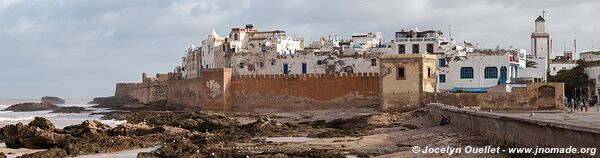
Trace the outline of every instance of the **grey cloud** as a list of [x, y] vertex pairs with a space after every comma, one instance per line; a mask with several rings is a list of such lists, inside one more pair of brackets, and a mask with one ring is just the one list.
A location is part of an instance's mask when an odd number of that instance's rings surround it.
[[263, 30], [282, 29], [290, 34], [310, 40], [316, 39], [320, 36], [337, 35], [348, 38], [352, 32], [382, 31], [385, 39], [391, 39], [395, 31], [414, 28], [448, 30], [448, 25], [452, 26], [453, 38], [459, 41], [474, 41], [485, 47], [510, 46], [529, 49], [529, 34], [533, 29], [533, 21], [543, 10], [547, 11], [548, 27], [554, 40], [555, 51], [562, 51], [562, 43], [570, 43], [574, 37], [578, 39], [579, 50], [588, 50], [599, 42], [594, 36], [600, 29], [600, 22], [595, 21], [595, 11], [600, 9], [600, 2], [592, 0], [565, 1], [561, 0], [483, 0], [479, 1], [463, 0], [289, 0], [282, 1], [266, 0], [182, 0], [176, 1], [154, 0], [80, 0], [76, 1], [62, 0], [2, 0], [0, 4], [0, 70], [3, 74], [0, 78], [0, 98], [36, 98], [42, 95], [55, 95], [76, 98], [112, 95], [114, 88], [114, 82], [138, 82], [141, 72], [153, 73], [170, 71], [180, 63], [180, 57], [189, 44], [197, 44], [214, 28], [223, 36], [232, 27], [239, 27], [251, 22]]

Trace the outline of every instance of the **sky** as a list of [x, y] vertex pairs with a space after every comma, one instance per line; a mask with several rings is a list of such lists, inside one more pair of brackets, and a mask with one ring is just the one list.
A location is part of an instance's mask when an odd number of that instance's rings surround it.
[[565, 44], [567, 49], [572, 49], [573, 39], [577, 39], [577, 52], [600, 49], [600, 39], [593, 37], [600, 34], [600, 23], [595, 12], [600, 9], [600, 1], [594, 0], [432, 0], [226, 0], [40, 0], [0, 0], [0, 99], [38, 98], [48, 95], [70, 98], [92, 98], [98, 96], [109, 96], [114, 94], [115, 82], [140, 82], [142, 71], [150, 74], [173, 71], [174, 67], [181, 64], [181, 57], [190, 44], [200, 45], [213, 28], [221, 35], [228, 34], [231, 27], [242, 27], [246, 24], [252, 24], [260, 30], [285, 30], [287, 34], [302, 37], [307, 41], [315, 40], [322, 36], [337, 35], [341, 38], [349, 38], [352, 32], [382, 32], [386, 41], [392, 40], [395, 31], [414, 29], [425, 30], [431, 29], [442, 30], [448, 38], [450, 27], [453, 40], [479, 43], [482, 48], [517, 48], [530, 49], [530, 35], [534, 28], [534, 20], [545, 10], [546, 28], [553, 40], [553, 52], [562, 52]]

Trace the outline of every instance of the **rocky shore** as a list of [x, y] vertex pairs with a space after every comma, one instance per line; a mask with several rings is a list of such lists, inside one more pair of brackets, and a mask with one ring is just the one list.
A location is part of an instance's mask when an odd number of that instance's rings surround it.
[[48, 110], [52, 110], [60, 108], [59, 106], [49, 103], [41, 102], [43, 103], [23, 103], [12, 105], [5, 109], [2, 110], [5, 111], [13, 111], [17, 112], [28, 111], [35, 111]]
[[[169, 111], [154, 109], [131, 108], [138, 101], [126, 98], [95, 99], [93, 103], [100, 107], [119, 109], [135, 109], [131, 111], [119, 111], [104, 113], [103, 119], [124, 120], [128, 122], [112, 128], [93, 119], [57, 130], [48, 119], [37, 117], [27, 125], [19, 123], [0, 128], [0, 142], [4, 142], [8, 148], [46, 149], [42, 151], [23, 155], [22, 157], [67, 157], [100, 153], [104, 153], [143, 148], [158, 147], [155, 151], [138, 153], [139, 158], [162, 157], [330, 157], [344, 157], [350, 155], [361, 157], [402, 157], [412, 154], [410, 146], [449, 145], [460, 146], [485, 144], [481, 137], [471, 133], [445, 126], [430, 121], [425, 109], [402, 113], [380, 113], [373, 109], [336, 109], [283, 113], [230, 113], [187, 111]], [[274, 141], [268, 138], [312, 138], [307, 141]], [[169, 107], [168, 103], [153, 103], [155, 107]]]
[[203, 109], [199, 107], [188, 107], [180, 105], [181, 104], [170, 103], [165, 100], [148, 103], [144, 103], [146, 104], [140, 102], [136, 99], [128, 97], [120, 96], [112, 96], [108, 97], [99, 97], [95, 98], [87, 104], [98, 104], [92, 107], [99, 108], [107, 108], [111, 110], [116, 110], [139, 111], [200, 111]]

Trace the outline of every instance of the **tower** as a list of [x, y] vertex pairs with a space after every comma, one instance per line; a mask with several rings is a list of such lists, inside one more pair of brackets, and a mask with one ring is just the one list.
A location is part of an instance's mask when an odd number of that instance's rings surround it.
[[545, 64], [543, 64], [544, 75], [542, 75], [542, 80], [546, 80], [547, 79], [547, 75], [545, 75], [548, 71], [550, 60], [551, 55], [550, 54], [552, 49], [551, 46], [549, 34], [545, 29], [545, 21], [544, 17], [540, 16], [538, 16], [535, 21], [535, 30], [531, 35], [531, 51], [533, 56], [537, 59], [543, 58], [544, 61], [545, 59]]
[[550, 44], [549, 34], [545, 29], [545, 19], [541, 16], [539, 16], [535, 21], [535, 30], [531, 35], [531, 48], [532, 56], [533, 54], [536, 58], [539, 57], [544, 57], [549, 60], [551, 51]]

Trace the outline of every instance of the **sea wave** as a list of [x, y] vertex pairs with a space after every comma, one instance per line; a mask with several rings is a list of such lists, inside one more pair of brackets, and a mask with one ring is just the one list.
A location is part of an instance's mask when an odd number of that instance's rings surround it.
[[57, 114], [45, 114], [43, 115], [32, 115], [12, 116], [1, 116], [0, 118], [0, 122], [16, 122], [32, 120], [36, 117], [43, 117], [50, 118], [60, 116]]

